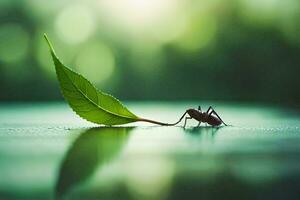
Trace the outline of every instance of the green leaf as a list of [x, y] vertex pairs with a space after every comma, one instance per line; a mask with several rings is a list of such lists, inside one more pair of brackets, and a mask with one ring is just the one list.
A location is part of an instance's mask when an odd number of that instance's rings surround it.
[[118, 100], [112, 96], [108, 94], [102, 92], [96, 89], [86, 78], [67, 67], [60, 61], [55, 52], [51, 44], [46, 35], [44, 36], [49, 46], [53, 61], [55, 66], [57, 77], [59, 81], [61, 90], [64, 97], [69, 104], [72, 109], [81, 117], [91, 122], [99, 124], [110, 125], [116, 125], [129, 123], [139, 121], [139, 118], [131, 112]]

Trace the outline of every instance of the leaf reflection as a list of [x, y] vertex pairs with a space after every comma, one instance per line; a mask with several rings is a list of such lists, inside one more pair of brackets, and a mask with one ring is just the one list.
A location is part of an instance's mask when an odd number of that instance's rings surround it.
[[92, 128], [85, 131], [78, 137], [74, 143], [70, 148], [67, 153], [60, 167], [59, 173], [58, 180], [56, 184], [55, 192], [57, 199], [61, 198], [75, 187], [88, 180], [98, 167], [101, 167], [112, 160], [117, 156], [126, 142], [128, 138], [129, 132], [134, 128], [120, 127], [110, 128], [104, 127], [99, 128]]

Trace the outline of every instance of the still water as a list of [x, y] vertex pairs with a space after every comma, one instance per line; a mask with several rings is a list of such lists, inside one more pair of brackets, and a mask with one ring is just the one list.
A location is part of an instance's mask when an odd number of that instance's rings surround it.
[[[0, 106], [0, 199], [121, 199], [148, 199], [154, 200], [177, 199], [227, 199], [231, 198], [248, 199], [300, 199], [300, 115], [291, 110], [266, 106], [223, 104], [214, 104], [216, 110], [226, 122], [234, 126], [228, 127], [213, 128], [206, 126], [194, 127], [198, 123], [192, 120], [188, 122], [188, 127], [184, 130], [181, 124], [175, 127], [164, 127], [143, 123], [135, 123], [120, 127], [100, 127], [85, 121], [76, 116], [64, 103], [50, 103], [48, 104], [9, 104]], [[198, 106], [194, 103], [150, 103], [126, 103], [133, 112], [142, 117], [168, 122], [175, 122], [182, 114], [186, 108]], [[202, 104], [203, 109], [209, 104]]]

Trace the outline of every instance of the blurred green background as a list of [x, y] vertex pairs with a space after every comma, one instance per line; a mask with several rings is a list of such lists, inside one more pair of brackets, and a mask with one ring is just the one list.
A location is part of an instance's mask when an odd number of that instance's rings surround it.
[[0, 101], [45, 101], [62, 99], [59, 91], [54, 69], [43, 35], [45, 31], [54, 45], [59, 56], [66, 64], [84, 75], [99, 88], [124, 100], [207, 100], [259, 102], [292, 105], [298, 105], [300, 98], [299, 74], [300, 70], [300, 0], [232, 0], [228, 1], [214, 0], [75, 0], [0, 0]]

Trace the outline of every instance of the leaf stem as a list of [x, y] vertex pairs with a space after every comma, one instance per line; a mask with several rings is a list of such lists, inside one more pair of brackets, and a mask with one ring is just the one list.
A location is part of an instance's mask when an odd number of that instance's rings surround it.
[[181, 120], [175, 123], [170, 123], [172, 124], [168, 123], [165, 123], [161, 122], [148, 119], [140, 118], [136, 121], [147, 122], [159, 125], [166, 126], [173, 126], [179, 123]]

